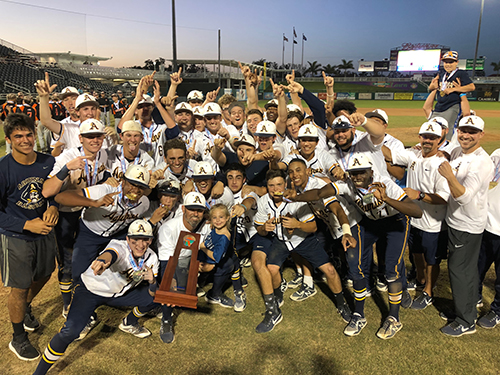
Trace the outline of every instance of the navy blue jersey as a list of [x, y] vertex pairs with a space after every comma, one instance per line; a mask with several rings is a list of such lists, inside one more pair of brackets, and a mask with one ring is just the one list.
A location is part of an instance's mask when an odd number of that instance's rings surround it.
[[209, 257], [204, 252], [200, 251], [200, 260], [210, 264], [214, 264], [219, 263], [224, 256], [230, 244], [230, 240], [226, 235], [222, 234], [217, 234], [216, 229], [212, 229], [206, 238], [204, 242], [205, 247], [209, 250], [213, 252], [213, 256], [215, 261]]
[[48, 207], [48, 202], [42, 195], [43, 184], [52, 170], [55, 163], [55, 158], [50, 155], [37, 153], [36, 161], [30, 165], [24, 165], [17, 163], [11, 154], [7, 155], [0, 160], [0, 233], [9, 236], [20, 238], [26, 240], [35, 240], [43, 236], [36, 234], [23, 230], [26, 221], [38, 218], [42, 218], [44, 213]]
[[[269, 169], [269, 161], [262, 161], [258, 160], [253, 162], [249, 165], [244, 167], [246, 171], [246, 183], [251, 186], [260, 186], [258, 187], [266, 186], [266, 174]], [[226, 157], [226, 165], [222, 168], [225, 174], [227, 167], [234, 163], [241, 164], [236, 154], [232, 152], [224, 151], [223, 152]], [[227, 187], [227, 181], [223, 180], [224, 183]]]
[[[472, 81], [465, 70], [458, 70], [450, 77], [444, 76], [448, 74], [445, 70], [440, 70], [439, 75], [439, 91], [437, 95], [437, 103], [435, 107], [434, 111], [439, 112], [443, 112], [452, 106], [461, 102], [460, 93], [456, 92], [453, 92], [447, 95], [441, 96], [442, 91], [444, 88], [451, 87], [452, 82], [456, 82], [457, 78], [460, 79], [461, 86], [465, 86], [473, 82]], [[444, 86], [443, 83], [443, 77], [444, 79]]]

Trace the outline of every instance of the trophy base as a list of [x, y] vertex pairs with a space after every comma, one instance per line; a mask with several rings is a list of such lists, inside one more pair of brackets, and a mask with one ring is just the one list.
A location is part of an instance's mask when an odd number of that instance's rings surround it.
[[173, 306], [184, 307], [193, 309], [197, 309], [198, 296], [196, 296], [167, 291], [157, 290], [155, 296], [154, 302], [164, 304], [175, 305]]

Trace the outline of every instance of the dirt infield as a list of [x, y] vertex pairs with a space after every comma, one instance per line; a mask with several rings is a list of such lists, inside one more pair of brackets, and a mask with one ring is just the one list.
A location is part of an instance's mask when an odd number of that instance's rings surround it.
[[[388, 108], [383, 110], [385, 110], [388, 116], [415, 116], [424, 117], [424, 112], [422, 109], [400, 108]], [[481, 117], [500, 117], [500, 110], [476, 110], [476, 114]], [[358, 113], [365, 113], [369, 111], [373, 110], [373, 108], [358, 108]]]

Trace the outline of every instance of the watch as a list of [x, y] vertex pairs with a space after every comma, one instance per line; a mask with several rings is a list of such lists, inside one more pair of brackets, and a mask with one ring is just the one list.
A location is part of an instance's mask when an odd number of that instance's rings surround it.
[[419, 192], [419, 195], [417, 199], [418, 201], [422, 201], [425, 197], [426, 194], [423, 192]]

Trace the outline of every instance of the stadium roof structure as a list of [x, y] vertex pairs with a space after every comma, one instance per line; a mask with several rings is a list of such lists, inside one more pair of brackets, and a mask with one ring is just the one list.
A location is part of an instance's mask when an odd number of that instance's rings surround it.
[[101, 61], [106, 61], [112, 59], [112, 57], [103, 57], [91, 55], [76, 54], [70, 52], [51, 52], [35, 53], [35, 55], [39, 56], [42, 62], [67, 62], [82, 63], [86, 62], [89, 63], [96, 64]]

